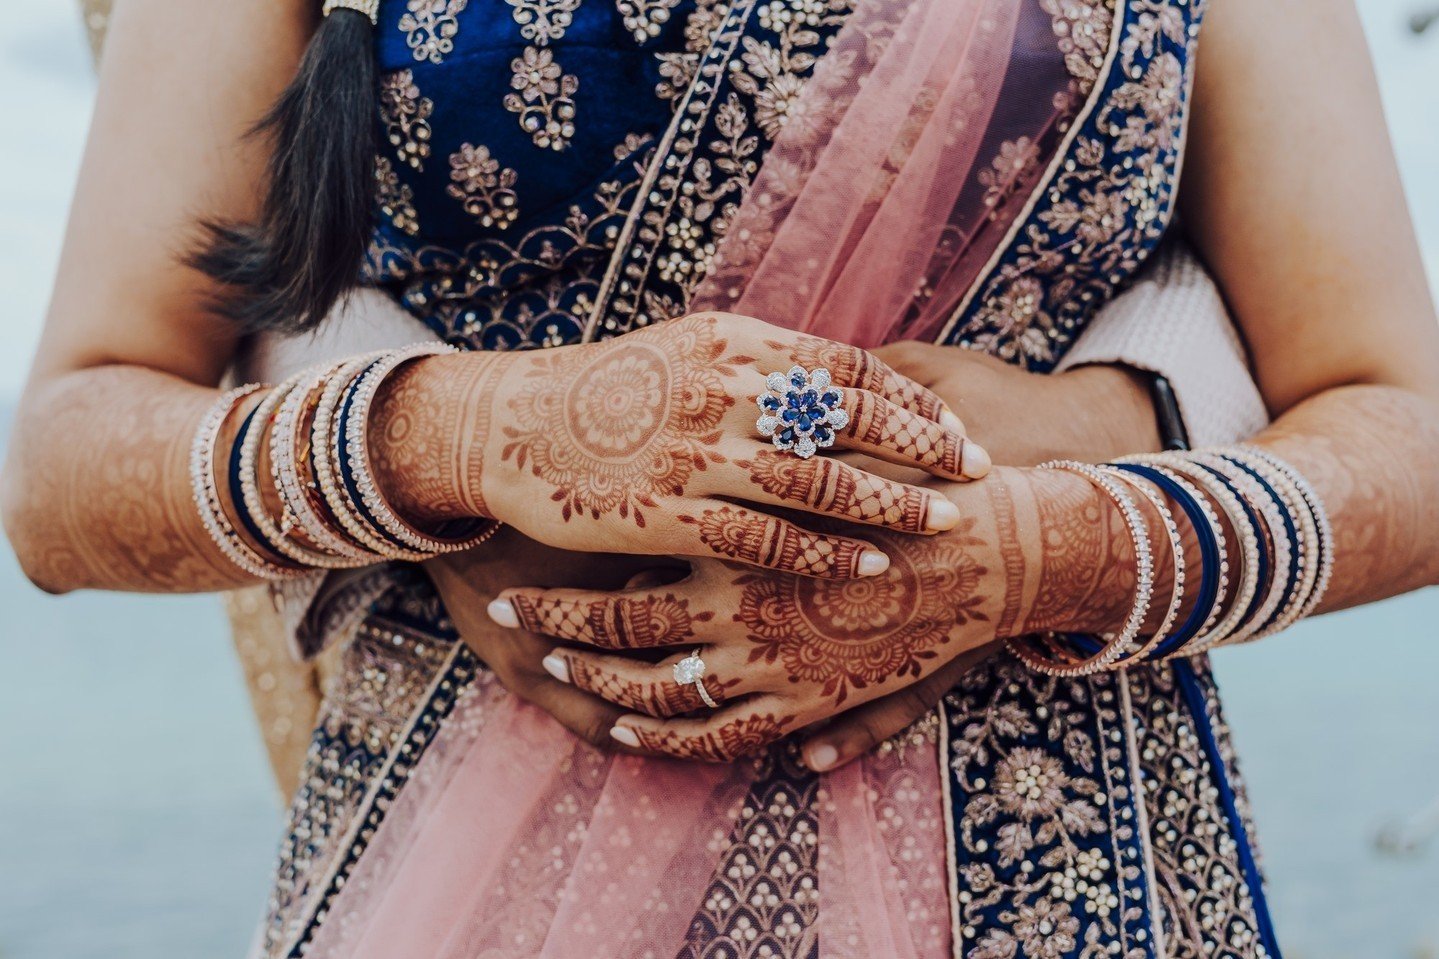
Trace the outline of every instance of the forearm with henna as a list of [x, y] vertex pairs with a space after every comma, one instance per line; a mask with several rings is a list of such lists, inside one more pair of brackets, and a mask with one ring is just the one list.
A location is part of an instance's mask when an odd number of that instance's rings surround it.
[[[166, 374], [137, 367], [113, 366], [68, 373], [28, 394], [18, 416], [5, 468], [5, 529], [27, 575], [40, 587], [57, 592], [86, 588], [168, 592], [207, 591], [234, 587], [252, 581], [228, 563], [207, 535], [193, 503], [188, 461], [193, 434], [218, 393]], [[220, 439], [227, 448], [238, 418], [231, 417], [229, 433]]]
[[[1250, 441], [1289, 462], [1307, 480], [1327, 512], [1334, 535], [1334, 567], [1329, 589], [1316, 612], [1327, 612], [1382, 599], [1439, 582], [1439, 444], [1439, 419], [1434, 401], [1404, 389], [1380, 386], [1352, 386], [1329, 390], [1296, 406]], [[1097, 490], [1083, 491], [1081, 478], [1040, 472], [1002, 470], [1010, 489], [1035, 498], [1030, 514], [1037, 526], [1025, 545], [1007, 553], [1021, 557], [1036, 597], [1021, 617], [1021, 632], [1048, 630], [1100, 633], [1117, 631], [1133, 602], [1135, 583], [1133, 549], [1111, 501]], [[1155, 556], [1155, 598], [1168, 596], [1172, 587], [1167, 536], [1150, 510], [1146, 510]], [[1191, 569], [1198, 569], [1197, 537], [1182, 513], [1174, 511]], [[1154, 602], [1146, 626], [1155, 627], [1164, 603]], [[1084, 572], [1102, 563], [1107, 573], [1090, 583]], [[1097, 510], [1106, 522], [1085, 524], [1075, 519]], [[1232, 545], [1234, 532], [1224, 522], [1222, 530]], [[1192, 588], [1186, 596], [1185, 610], [1195, 601]]]

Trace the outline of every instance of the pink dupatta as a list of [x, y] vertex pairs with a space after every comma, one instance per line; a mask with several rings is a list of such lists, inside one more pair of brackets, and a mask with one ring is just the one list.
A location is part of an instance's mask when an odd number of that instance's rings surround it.
[[[698, 915], [729, 915], [726, 935], [787, 949], [799, 937], [816, 938], [821, 959], [917, 959], [950, 955], [950, 891], [939, 752], [924, 730], [820, 779], [810, 817], [793, 815], [798, 798], [781, 783], [755, 794], [758, 762], [713, 766], [609, 756], [577, 740], [539, 709], [518, 702], [487, 674], [463, 693], [332, 904], [306, 954], [311, 959], [581, 959], [668, 959], [686, 953]], [[943, 327], [1016, 214], [1006, 202], [1038, 175], [1035, 144], [1053, 128], [1069, 84], [1049, 14], [1016, 0], [856, 0], [854, 11], [815, 70], [727, 229], [711, 271], [689, 307], [736, 311], [838, 340], [869, 346], [903, 336], [930, 336]], [[796, 880], [784, 849], [817, 843], [817, 876]], [[764, 902], [709, 902], [743, 890]], [[798, 911], [817, 908], [817, 923], [801, 930]]]

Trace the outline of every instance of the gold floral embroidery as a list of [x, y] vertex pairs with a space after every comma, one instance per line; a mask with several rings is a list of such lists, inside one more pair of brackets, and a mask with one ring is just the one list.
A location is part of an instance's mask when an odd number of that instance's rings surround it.
[[411, 187], [401, 182], [389, 158], [377, 155], [375, 168], [376, 200], [381, 212], [394, 227], [411, 236], [419, 235], [419, 227], [416, 210], [413, 205], [413, 191]]
[[1012, 659], [997, 659], [971, 672], [945, 700], [950, 732], [948, 756], [952, 781], [960, 794], [956, 825], [959, 936], [954, 955], [972, 959], [1013, 959], [1018, 956], [1066, 959], [1083, 943], [1085, 958], [1111, 955], [1141, 959], [1144, 933], [1133, 926], [1141, 916], [1142, 887], [1133, 881], [1140, 865], [1127, 754], [1114, 678], [1110, 673], [1078, 680], [1053, 679], [1031, 672]]
[[416, 170], [423, 170], [424, 162], [430, 154], [431, 127], [428, 121], [434, 109], [433, 101], [420, 95], [412, 70], [405, 69], [383, 75], [380, 82], [379, 99], [380, 117], [386, 131], [386, 137], [400, 159]]
[[455, 37], [458, 32], [457, 16], [467, 6], [467, 0], [407, 0], [407, 11], [399, 20], [399, 28], [407, 34], [407, 43], [416, 61], [427, 61], [437, 64], [447, 55], [453, 51]]
[[580, 4], [580, 0], [506, 0], [514, 8], [513, 18], [520, 27], [520, 35], [529, 42], [521, 55], [512, 61], [511, 93], [504, 97], [504, 108], [518, 115], [520, 125], [538, 147], [561, 150], [568, 146], [574, 134], [575, 104], [573, 96], [578, 89], [578, 77], [565, 73], [547, 45], [562, 38]]
[[463, 209], [478, 220], [482, 227], [508, 228], [518, 216], [518, 198], [513, 188], [517, 180], [517, 172], [510, 168], [502, 168], [485, 145], [475, 146], [465, 142], [449, 159], [451, 170], [451, 182], [446, 189], [447, 194], [461, 201]]
[[673, 9], [679, 4], [680, 0], [617, 0], [617, 9], [622, 18], [625, 28], [629, 30], [637, 43], [643, 43], [658, 36], [664, 24], [670, 20]]
[[1038, 145], [1029, 137], [1021, 137], [1012, 141], [1006, 141], [1001, 145], [999, 154], [991, 161], [990, 167], [981, 171], [978, 176], [979, 181], [986, 189], [983, 201], [992, 216], [1015, 194], [1021, 184], [1031, 173], [1039, 162], [1040, 152]]
[[1196, 716], [1177, 687], [1174, 669], [1133, 670], [1129, 679], [1135, 704], [1138, 754], [1146, 785], [1145, 794], [1153, 854], [1153, 883], [1160, 913], [1154, 920], [1161, 925], [1168, 959], [1265, 959], [1269, 954], [1260, 938], [1253, 897], [1241, 866], [1238, 839], [1220, 802], [1220, 777], [1233, 777], [1234, 770], [1215, 768], [1200, 741], [1198, 727], [1208, 726], [1220, 737], [1227, 735], [1203, 666], [1198, 667], [1206, 698], [1215, 712]]

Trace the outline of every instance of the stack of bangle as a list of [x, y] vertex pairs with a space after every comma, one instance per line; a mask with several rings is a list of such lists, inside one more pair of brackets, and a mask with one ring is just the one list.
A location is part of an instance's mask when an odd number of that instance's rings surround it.
[[[391, 560], [415, 561], [479, 545], [499, 527], [493, 520], [477, 518], [451, 522], [427, 533], [406, 521], [389, 505], [375, 479], [367, 442], [372, 403], [386, 379], [409, 361], [454, 350], [440, 344], [421, 344], [403, 349], [376, 353], [307, 370], [272, 388], [248, 385], [225, 393], [207, 413], [195, 435], [190, 458], [192, 489], [201, 521], [225, 557], [243, 572], [268, 580], [291, 578], [313, 570], [355, 567]], [[222, 494], [216, 475], [218, 438], [245, 400], [263, 389], [263, 395], [243, 419], [226, 458], [228, 495]], [[269, 473], [261, 478], [261, 451], [269, 456]], [[266, 491], [279, 506], [276, 516], [267, 504]]]
[[[1321, 600], [1333, 569], [1332, 533], [1322, 504], [1306, 480], [1291, 466], [1269, 452], [1249, 445], [1216, 450], [1136, 456], [1095, 467], [1064, 461], [1042, 467], [1081, 473], [1114, 502], [1132, 538], [1136, 567], [1134, 600], [1120, 632], [1102, 636], [1050, 633], [1011, 640], [1012, 649], [1031, 667], [1053, 675], [1072, 676], [1145, 662], [1195, 655], [1215, 647], [1245, 642], [1280, 631], [1312, 611]], [[1167, 535], [1173, 565], [1172, 588], [1162, 619], [1152, 633], [1140, 635], [1154, 599], [1154, 562], [1148, 523], [1139, 512], [1145, 505]], [[1182, 537], [1180, 519], [1195, 543], [1199, 566], [1196, 577]], [[1185, 593], [1198, 580], [1192, 598]], [[1188, 597], [1188, 614], [1179, 615]]]

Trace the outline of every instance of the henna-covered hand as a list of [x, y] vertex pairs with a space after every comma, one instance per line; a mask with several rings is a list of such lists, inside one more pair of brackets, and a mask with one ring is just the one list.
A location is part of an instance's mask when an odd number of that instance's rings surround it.
[[[988, 515], [971, 515], [953, 529], [930, 537], [907, 537], [885, 531], [872, 534], [894, 560], [887, 571], [870, 579], [826, 580], [703, 560], [693, 562], [688, 578], [668, 585], [619, 591], [511, 589], [490, 607], [496, 622], [564, 641], [546, 663], [556, 677], [632, 711], [616, 723], [616, 740], [644, 751], [711, 761], [726, 761], [764, 746], [782, 736], [914, 684], [995, 639], [995, 622], [1005, 606], [1006, 575], [996, 556], [996, 530]], [[696, 649], [706, 664], [705, 688], [721, 708], [709, 713], [693, 685], [679, 686], [672, 677], [673, 664]]]
[[[981, 477], [990, 468], [987, 453], [964, 438], [962, 425], [937, 396], [864, 351], [736, 316], [704, 313], [601, 343], [496, 357], [454, 356], [418, 362], [396, 375], [377, 399], [373, 451], [377, 474], [399, 510], [423, 521], [482, 514], [505, 521], [538, 541], [572, 550], [718, 557], [809, 576], [845, 578], [878, 574], [887, 566], [886, 556], [852, 531], [814, 532], [774, 513], [783, 508], [910, 533], [932, 533], [952, 528], [960, 516], [951, 503], [927, 489], [886, 479], [850, 463], [822, 457], [805, 460], [772, 449], [758, 433], [756, 397], [765, 390], [765, 374], [797, 365], [829, 369], [848, 422], [834, 431], [835, 446], [954, 480]], [[428, 417], [402, 414], [415, 408], [437, 411]]]
[[[618, 742], [643, 751], [709, 761], [727, 761], [798, 730], [839, 717], [812, 738], [805, 753], [816, 768], [833, 768], [873, 744], [876, 731], [897, 732], [928, 709], [963, 670], [997, 649], [996, 641], [1043, 627], [1073, 629], [1103, 622], [1113, 596], [1132, 592], [1132, 557], [1115, 553], [1111, 502], [1081, 477], [1054, 471], [1000, 469], [982, 484], [937, 484], [932, 491], [957, 503], [965, 518], [951, 530], [926, 538], [881, 531], [872, 534], [894, 560], [885, 573], [869, 579], [824, 580], [712, 561], [692, 562], [690, 576], [676, 583], [614, 592], [565, 589], [509, 589], [490, 607], [499, 624], [561, 640], [545, 665], [560, 680], [631, 711], [618, 720], [613, 734]], [[671, 675], [674, 663], [696, 651], [707, 666], [703, 684], [720, 708], [709, 711], [694, 685], [679, 686]], [[1130, 583], [1094, 581], [1095, 549], [1115, 568], [1131, 570]], [[1067, 617], [1057, 614], [1055, 595], [1066, 590], [1075, 603]]]

